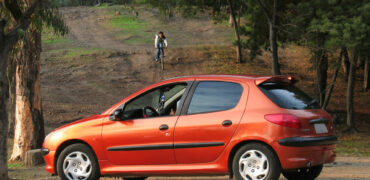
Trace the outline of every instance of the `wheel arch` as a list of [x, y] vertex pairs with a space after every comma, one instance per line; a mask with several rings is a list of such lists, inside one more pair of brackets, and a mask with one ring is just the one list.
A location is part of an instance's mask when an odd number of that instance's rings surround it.
[[230, 178], [233, 178], [233, 173], [232, 166], [234, 157], [236, 153], [239, 149], [245, 145], [252, 143], [257, 143], [262, 144], [269, 148], [275, 155], [279, 161], [279, 162], [281, 166], [281, 162], [279, 157], [276, 152], [270, 145], [263, 141], [259, 140], [245, 140], [240, 142], [235, 145], [234, 146], [230, 152], [228, 158], [228, 169]]
[[65, 141], [59, 145], [56, 151], [54, 158], [54, 164], [55, 174], [58, 174], [57, 169], [57, 163], [59, 156], [64, 149], [69, 146], [73, 144], [75, 144], [79, 143], [84, 144], [89, 147], [93, 154], [96, 159], [97, 160], [98, 160], [94, 150], [93, 149], [88, 143], [82, 140], [78, 139], [71, 139], [66, 141]]

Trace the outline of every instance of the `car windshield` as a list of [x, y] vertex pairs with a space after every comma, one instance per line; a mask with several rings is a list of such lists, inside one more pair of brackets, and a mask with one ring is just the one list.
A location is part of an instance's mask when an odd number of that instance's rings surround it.
[[270, 99], [277, 105], [282, 108], [289, 109], [316, 109], [320, 108], [319, 105], [316, 100], [312, 98], [301, 90], [293, 85], [278, 83], [264, 83], [258, 86], [265, 95]]

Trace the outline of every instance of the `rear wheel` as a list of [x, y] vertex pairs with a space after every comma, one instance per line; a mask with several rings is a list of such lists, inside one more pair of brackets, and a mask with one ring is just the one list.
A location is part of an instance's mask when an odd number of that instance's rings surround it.
[[319, 166], [314, 166], [309, 168], [305, 168], [289, 171], [284, 171], [283, 173], [284, 177], [285, 177], [289, 180], [293, 180], [297, 179], [304, 180], [313, 180], [319, 176], [323, 168], [323, 165], [317, 165]]
[[276, 180], [279, 178], [281, 170], [280, 163], [274, 152], [270, 148], [265, 145], [258, 143], [251, 143], [241, 147], [234, 156], [232, 168], [235, 176], [236, 180]]
[[79, 143], [77, 144], [73, 144], [67, 147], [63, 150], [58, 158], [57, 163], [57, 171], [59, 175], [62, 180], [94, 180], [100, 178], [100, 171], [97, 160], [96, 160], [95, 156], [92, 151], [88, 146], [84, 144]]

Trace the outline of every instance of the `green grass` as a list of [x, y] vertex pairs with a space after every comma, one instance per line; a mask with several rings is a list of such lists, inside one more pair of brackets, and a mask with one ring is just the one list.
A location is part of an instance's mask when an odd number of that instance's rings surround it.
[[[137, 45], [142, 44], [146, 44], [152, 42], [153, 37], [153, 33], [146, 31], [153, 27], [152, 26], [148, 19], [142, 19], [133, 14], [132, 9], [119, 6], [115, 6], [106, 13], [109, 18], [108, 22], [108, 26], [117, 31], [116, 37], [124, 42], [124, 43]], [[122, 14], [116, 16], [114, 12], [118, 11]]]
[[103, 3], [99, 6], [94, 6], [94, 8], [105, 8], [109, 7], [108, 4], [109, 3]]
[[[24, 166], [23, 162], [8, 162], [8, 168], [11, 169], [20, 168], [24, 167]], [[12, 152], [13, 146], [13, 139], [8, 138], [8, 147], [7, 145], [8, 151], [8, 158], [9, 160]]]
[[74, 58], [82, 56], [89, 56], [95, 54], [99, 54], [107, 50], [103, 49], [104, 48], [89, 48], [73, 47], [75, 48], [63, 49], [57, 49], [48, 51], [49, 56], [53, 56], [57, 58], [68, 58], [66, 59]]
[[8, 168], [10, 169], [23, 168], [24, 166], [25, 165], [21, 162], [8, 162]]
[[102, 48], [90, 48], [86, 49], [80, 48], [74, 48], [66, 50], [69, 51], [63, 56], [66, 58], [70, 58], [89, 55], [96, 53], [97, 53], [103, 50]]
[[56, 35], [51, 28], [45, 28], [42, 33], [41, 38], [42, 36], [42, 43], [45, 44], [57, 44], [68, 43], [72, 43], [73, 41], [69, 39], [65, 36]]
[[120, 29], [123, 31], [131, 32], [132, 31], [141, 31], [147, 27], [148, 25], [148, 23], [133, 16], [125, 15], [121, 15], [117, 16], [112, 17], [109, 22], [112, 28]]
[[73, 42], [72, 40], [62, 37], [54, 36], [54, 37], [46, 39], [42, 38], [42, 43], [47, 44], [56, 44], [65, 43], [69, 43]]
[[339, 156], [358, 156], [362, 157], [367, 156], [365, 157], [370, 157], [370, 143], [366, 141], [350, 140], [339, 140], [336, 148], [336, 152], [337, 152]]

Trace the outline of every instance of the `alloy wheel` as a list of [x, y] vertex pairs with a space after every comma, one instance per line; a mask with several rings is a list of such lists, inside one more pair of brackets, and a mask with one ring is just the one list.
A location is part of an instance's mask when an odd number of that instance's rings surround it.
[[66, 156], [63, 162], [63, 171], [66, 177], [70, 180], [85, 180], [89, 178], [91, 174], [92, 170], [92, 167], [91, 162], [89, 158], [85, 153], [77, 151], [74, 151]]
[[248, 150], [240, 157], [239, 162], [239, 172], [242, 178], [246, 180], [264, 180], [268, 174], [269, 172], [269, 163], [266, 155], [264, 154], [260, 151], [256, 150]]

